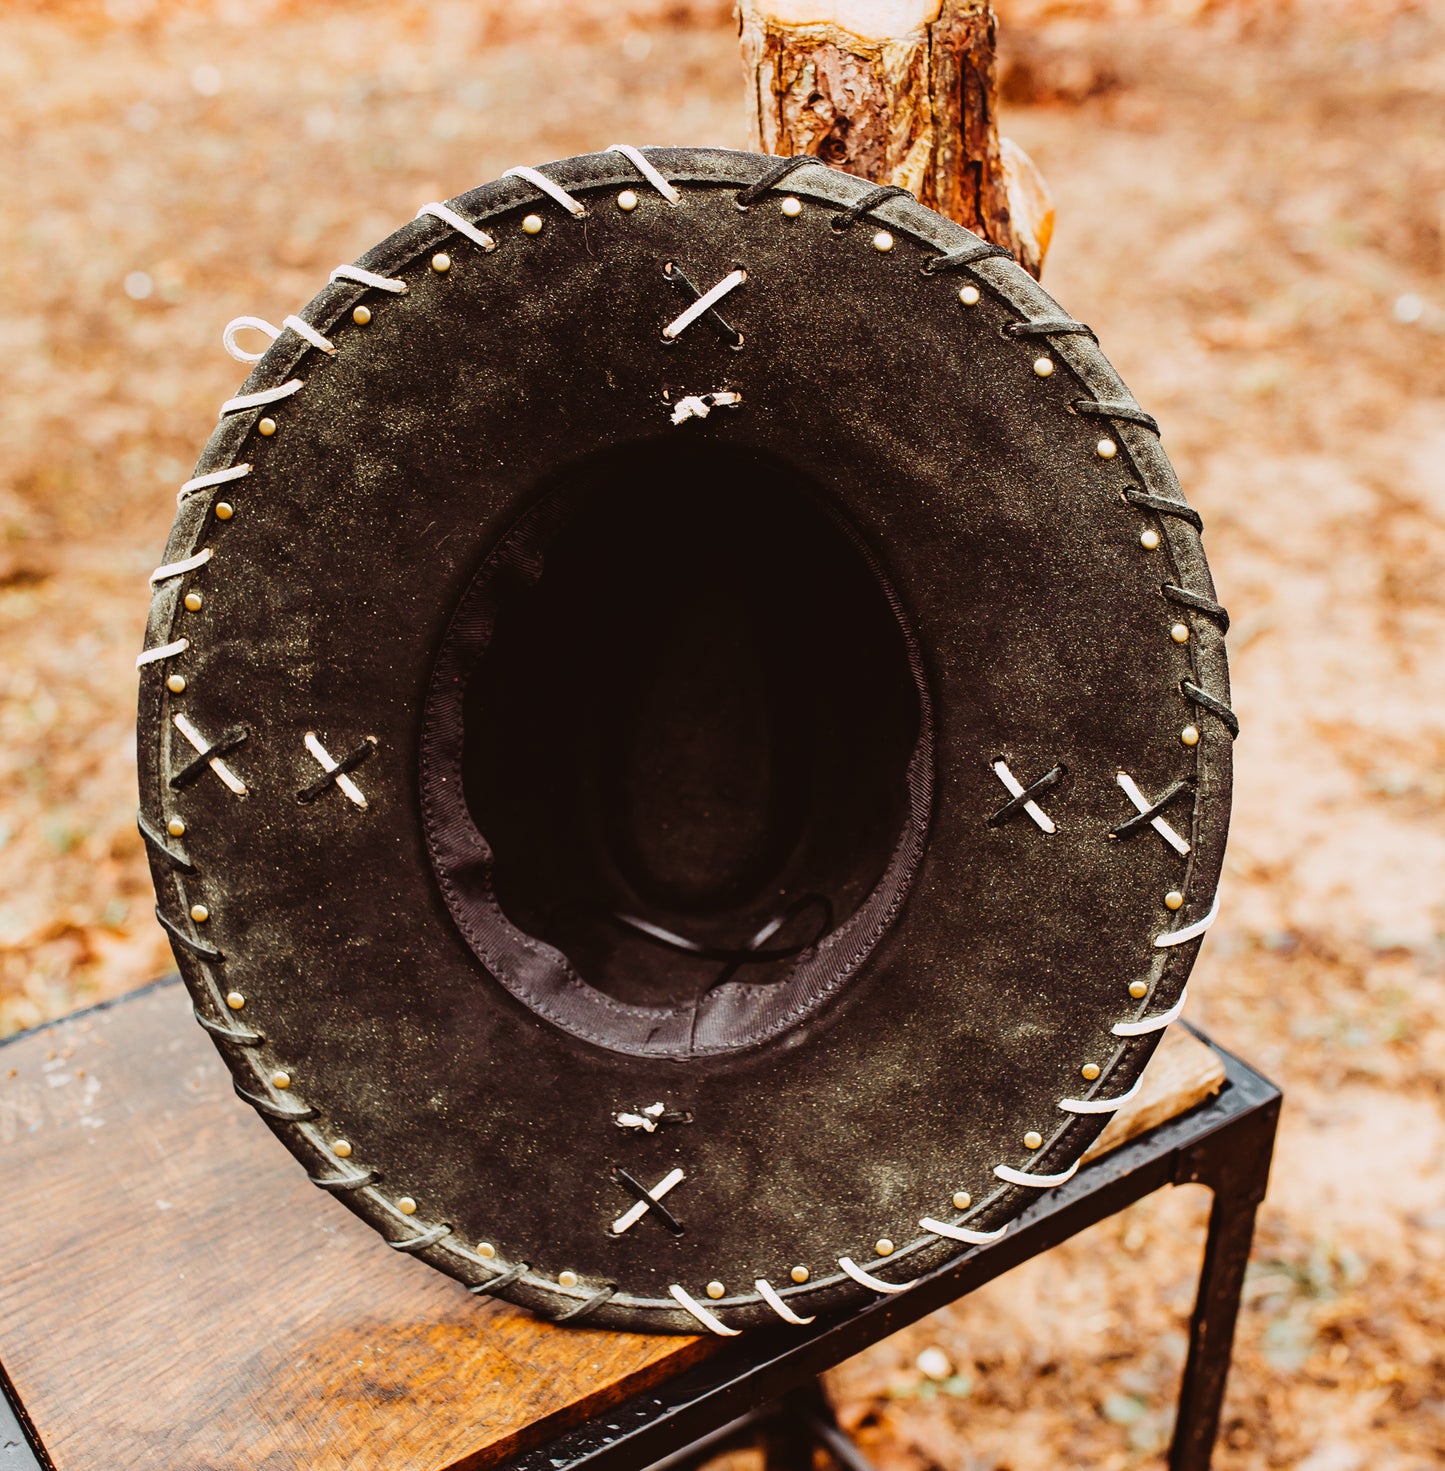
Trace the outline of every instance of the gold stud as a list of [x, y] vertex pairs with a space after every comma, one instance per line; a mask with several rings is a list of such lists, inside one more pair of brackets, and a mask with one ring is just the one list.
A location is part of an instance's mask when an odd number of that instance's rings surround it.
[[725, 1294], [726, 1290], [723, 1283], [715, 1280], [708, 1283], [705, 1290], [707, 1295], [710, 1299], [717, 1300], [722, 1298]]
[[179, 674], [172, 674], [167, 678], [166, 683], [167, 688], [173, 693], [180, 693], [184, 691], [187, 683], [185, 677]]
[[781, 201], [780, 210], [787, 218], [795, 218], [800, 215], [802, 208], [801, 202], [796, 197], [788, 196]]
[[1158, 548], [1160, 544], [1160, 535], [1154, 528], [1146, 528], [1141, 534], [1139, 539], [1141, 546], [1148, 550], [1153, 550]]
[[1045, 378], [1051, 376], [1054, 370], [1054, 365], [1052, 360], [1046, 356], [1041, 356], [1034, 361], [1033, 370], [1038, 377]]
[[579, 1280], [576, 1272], [569, 1269], [560, 1272], [557, 1279], [560, 1286], [567, 1288], [575, 1287]]
[[276, 433], [277, 425], [275, 420], [269, 417], [263, 417], [258, 422], [257, 427], [258, 433], [264, 437], [271, 437]]
[[1183, 644], [1188, 641], [1190, 634], [1188, 626], [1182, 623], [1176, 623], [1171, 628], [1170, 632], [1172, 640], [1179, 644]]
[[528, 214], [522, 222], [522, 228], [525, 233], [534, 235], [540, 232], [544, 226], [541, 216], [534, 214]]
[[872, 243], [875, 250], [885, 253], [892, 250], [894, 243], [894, 237], [887, 230], [880, 230], [873, 236]]
[[350, 1142], [345, 1139], [337, 1139], [333, 1141], [332, 1148], [333, 1152], [337, 1157], [344, 1158], [350, 1157], [352, 1153], [352, 1146]]
[[1105, 438], [1097, 442], [1096, 452], [1099, 457], [1106, 460], [1114, 458], [1117, 452], [1117, 446], [1111, 439]]
[[396, 1203], [399, 1211], [403, 1214], [409, 1216], [415, 1214], [417, 1207], [416, 1201], [412, 1198], [408, 1196], [403, 1196], [398, 1199]]
[[277, 1070], [272, 1075], [271, 1082], [276, 1089], [284, 1091], [290, 1088], [292, 1080], [290, 1074], [283, 1070]]
[[430, 263], [433, 271], [439, 274], [444, 274], [450, 270], [452, 263], [450, 256], [444, 252], [437, 252], [432, 258]]
[[1042, 1135], [1036, 1131], [1027, 1131], [1023, 1137], [1023, 1142], [1026, 1148], [1032, 1150], [1036, 1150], [1042, 1147], [1043, 1141]]
[[244, 995], [238, 991], [230, 991], [226, 997], [226, 1003], [229, 1009], [236, 1011], [243, 1009], [246, 1003]]
[[804, 1284], [809, 1280], [810, 1276], [809, 1270], [806, 1266], [798, 1265], [791, 1269], [790, 1276], [792, 1281], [797, 1284]]
[[1170, 890], [1164, 897], [1164, 905], [1171, 911], [1178, 911], [1184, 905], [1184, 896], [1179, 890]]
[[1080, 1073], [1083, 1078], [1088, 1081], [1095, 1081], [1100, 1076], [1101, 1070], [1097, 1064], [1093, 1063], [1087, 1063], [1081, 1067]]
[[1193, 725], [1188, 725], [1181, 730], [1180, 738], [1182, 743], [1190, 747], [1197, 745], [1200, 739], [1200, 731]]
[[352, 311], [352, 320], [356, 325], [364, 326], [370, 323], [372, 319], [372, 313], [366, 305], [359, 305]]
[[183, 820], [178, 817], [172, 817], [167, 824], [167, 830], [170, 835], [174, 837], [180, 837], [184, 835], [186, 831], [186, 826]]
[[1148, 994], [1148, 984], [1142, 980], [1135, 980], [1129, 984], [1129, 993], [1132, 998], [1136, 999], [1142, 999]]
[[216, 504], [214, 513], [217, 519], [224, 521], [231, 519], [234, 513], [234, 509], [230, 503], [222, 501]]
[[955, 1209], [960, 1211], [968, 1209], [972, 1205], [971, 1195], [965, 1191], [954, 1192], [952, 1199], [953, 1205]]
[[184, 598], [184, 607], [189, 611], [194, 612], [199, 610], [202, 606], [203, 599], [201, 593], [197, 591], [191, 591], [186, 594]]
[[207, 921], [209, 917], [209, 911], [206, 905], [197, 903], [191, 906], [190, 911], [190, 918], [196, 923], [203, 923]]
[[875, 1251], [878, 1256], [886, 1256], [891, 1255], [894, 1250], [894, 1244], [890, 1238], [880, 1238], [875, 1244]]
[[480, 1257], [486, 1260], [492, 1260], [496, 1255], [496, 1248], [492, 1243], [484, 1241], [478, 1243], [476, 1250], [476, 1254]]
[[981, 300], [981, 294], [979, 288], [974, 285], [970, 284], [962, 287], [958, 293], [960, 301], [967, 306], [974, 306]]
[[638, 195], [632, 189], [627, 189], [618, 194], [617, 201], [618, 208], [625, 212], [630, 212], [636, 209], [639, 202]]

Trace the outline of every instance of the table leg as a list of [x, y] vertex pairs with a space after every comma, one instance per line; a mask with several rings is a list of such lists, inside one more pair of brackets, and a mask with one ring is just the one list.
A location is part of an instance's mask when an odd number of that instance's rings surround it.
[[1278, 1099], [1272, 1106], [1248, 1117], [1245, 1127], [1226, 1128], [1187, 1151], [1181, 1159], [1176, 1184], [1199, 1183], [1210, 1185], [1213, 1195], [1206, 1245], [1189, 1336], [1189, 1349], [1181, 1386], [1176, 1423], [1169, 1458], [1169, 1471], [1208, 1471], [1215, 1443], [1257, 1210], [1266, 1190], [1278, 1118]]
[[773, 1403], [763, 1423], [762, 1445], [765, 1471], [813, 1471], [813, 1450], [816, 1440], [814, 1425], [823, 1417], [831, 1422], [831, 1411], [820, 1382], [815, 1380], [785, 1394]]

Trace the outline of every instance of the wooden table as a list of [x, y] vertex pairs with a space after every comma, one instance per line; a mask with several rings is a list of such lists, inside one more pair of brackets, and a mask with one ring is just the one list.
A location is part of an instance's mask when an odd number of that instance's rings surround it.
[[[313, 1189], [290, 1156], [231, 1091], [229, 1075], [191, 1015], [185, 990], [171, 980], [0, 1045], [0, 1169], [7, 1208], [0, 1249], [0, 1384], [57, 1471], [362, 1471], [381, 1466], [436, 1471], [495, 1466], [598, 1420], [603, 1413], [718, 1360], [726, 1345], [715, 1339], [642, 1336], [548, 1325], [509, 1305], [482, 1299], [386, 1245], [330, 1197]], [[1133, 1113], [1110, 1126], [1116, 1143], [1220, 1087], [1219, 1056], [1182, 1034], [1157, 1057]], [[36, 1456], [11, 1429], [0, 1400], [0, 1471], [35, 1467]]]

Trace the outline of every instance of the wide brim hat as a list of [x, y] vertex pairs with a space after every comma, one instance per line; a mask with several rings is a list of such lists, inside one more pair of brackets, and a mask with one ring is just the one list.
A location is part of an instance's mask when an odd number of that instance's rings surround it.
[[277, 335], [222, 416], [185, 489], [155, 586], [140, 685], [141, 813], [164, 923], [196, 1006], [245, 1098], [324, 1189], [405, 1253], [556, 1320], [650, 1332], [799, 1322], [891, 1291], [998, 1236], [1043, 1191], [1059, 1185], [1139, 1080], [1211, 921], [1228, 816], [1232, 738], [1222, 608], [1158, 433], [1093, 341], [1011, 258], [911, 199], [818, 164], [712, 149], [617, 149], [510, 174], [420, 215], [330, 281]]

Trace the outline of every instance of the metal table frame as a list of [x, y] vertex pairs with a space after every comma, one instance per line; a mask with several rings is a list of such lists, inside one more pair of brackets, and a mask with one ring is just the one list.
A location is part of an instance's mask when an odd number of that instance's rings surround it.
[[761, 1423], [770, 1471], [811, 1468], [813, 1444], [819, 1442], [846, 1471], [866, 1471], [867, 1462], [837, 1428], [817, 1380], [822, 1372], [1164, 1186], [1198, 1183], [1211, 1188], [1213, 1198], [1169, 1460], [1170, 1471], [1207, 1471], [1212, 1457], [1256, 1212], [1266, 1190], [1282, 1095], [1277, 1086], [1198, 1031], [1194, 1032], [1222, 1057], [1227, 1079], [1219, 1095], [1099, 1158], [1063, 1186], [1042, 1194], [1005, 1238], [923, 1278], [906, 1292], [809, 1328], [754, 1330], [715, 1352], [705, 1363], [507, 1463], [508, 1471], [632, 1471], [686, 1466]]

